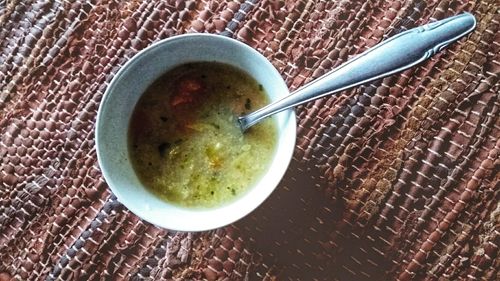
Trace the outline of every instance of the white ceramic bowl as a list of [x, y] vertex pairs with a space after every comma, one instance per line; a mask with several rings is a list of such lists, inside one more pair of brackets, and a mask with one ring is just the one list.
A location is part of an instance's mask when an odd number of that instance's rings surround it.
[[108, 87], [99, 108], [96, 126], [96, 141], [98, 161], [107, 183], [120, 202], [138, 216], [151, 223], [165, 228], [182, 231], [199, 231], [213, 229], [227, 225], [245, 216], [257, 207], [268, 197], [278, 184], [283, 176], [291, 159], [295, 144], [296, 134], [295, 114], [293, 110], [288, 110], [274, 116], [278, 124], [278, 139], [276, 151], [268, 170], [259, 181], [244, 194], [234, 201], [219, 207], [204, 209], [191, 209], [174, 205], [160, 199], [145, 188], [136, 175], [129, 158], [127, 133], [131, 115], [138, 100], [147, 87], [163, 74], [174, 67], [188, 62], [215, 61], [229, 64], [245, 71], [261, 83], [273, 102], [289, 94], [288, 88], [277, 71], [267, 59], [250, 47], [238, 41], [218, 35], [200, 34], [190, 34], [173, 37], [156, 43], [136, 55], [121, 68]]

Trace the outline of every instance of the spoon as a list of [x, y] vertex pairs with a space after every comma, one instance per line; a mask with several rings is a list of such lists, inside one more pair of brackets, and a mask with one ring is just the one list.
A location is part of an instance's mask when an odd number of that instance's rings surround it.
[[469, 13], [464, 13], [459, 15], [451, 17], [402, 32], [380, 43], [308, 84], [295, 91], [290, 95], [253, 112], [238, 118], [238, 124], [243, 132], [266, 117], [298, 105], [381, 78], [397, 73], [423, 62], [441, 50], [449, 44], [459, 39], [472, 31], [476, 25], [475, 17]]

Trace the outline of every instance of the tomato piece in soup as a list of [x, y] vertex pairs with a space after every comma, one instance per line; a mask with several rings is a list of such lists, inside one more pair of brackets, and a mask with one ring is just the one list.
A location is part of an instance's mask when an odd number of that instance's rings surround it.
[[191, 77], [183, 77], [177, 81], [177, 85], [176, 85], [174, 94], [171, 96], [170, 103], [171, 107], [176, 107], [180, 105], [191, 105], [195, 103], [200, 99], [201, 95], [205, 93], [205, 88], [204, 82], [198, 79]]

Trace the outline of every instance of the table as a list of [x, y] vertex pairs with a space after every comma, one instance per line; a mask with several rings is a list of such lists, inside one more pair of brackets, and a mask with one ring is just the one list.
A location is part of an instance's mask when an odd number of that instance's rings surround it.
[[[500, 68], [499, 3], [495, 1], [391, 1], [336, 1], [314, 0], [282, 1], [255, 0], [239, 1], [125, 1], [111, 0], [73, 1], [14, 0], [0, 2], [0, 157], [0, 280], [92, 280], [101, 279], [162, 280], [172, 279], [240, 280], [482, 280], [498, 280], [500, 232], [499, 192], [500, 162], [499, 74]], [[293, 161], [281, 184], [263, 206], [241, 221], [217, 230], [199, 233], [181, 233], [158, 228], [141, 220], [121, 205], [106, 186], [96, 160], [94, 127], [97, 109], [107, 85], [119, 68], [138, 51], [159, 40], [183, 33], [206, 32], [232, 37], [249, 45], [265, 55], [281, 73], [292, 91], [380, 41], [406, 29], [462, 12], [467, 10], [476, 16], [478, 24], [474, 32], [418, 67], [297, 108], [298, 137]]]

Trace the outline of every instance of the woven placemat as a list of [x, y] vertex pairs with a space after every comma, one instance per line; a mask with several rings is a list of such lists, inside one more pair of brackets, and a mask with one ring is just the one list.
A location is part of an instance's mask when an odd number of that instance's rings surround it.
[[[410, 280], [499, 280], [500, 208], [499, 202], [500, 152], [499, 83], [500, 63], [499, 2], [494, 0], [484, 1], [327, 1], [323, 0], [275, 1], [258, 0], [236, 1], [122, 1], [0, 0], [0, 195], [0, 280], [113, 280], [117, 279], [184, 280]], [[219, 33], [243, 41], [265, 55], [278, 69], [292, 91], [380, 41], [406, 29], [462, 12], [467, 10], [476, 16], [478, 24], [474, 32], [418, 67], [328, 98], [315, 101], [298, 109], [298, 138], [294, 159], [281, 184], [264, 205], [242, 220], [228, 227], [201, 233], [179, 233], [158, 228], [141, 220], [121, 205], [107, 188], [96, 161], [94, 127], [97, 110], [104, 91], [117, 70], [138, 51], [159, 40], [178, 34], [193, 32]]]

